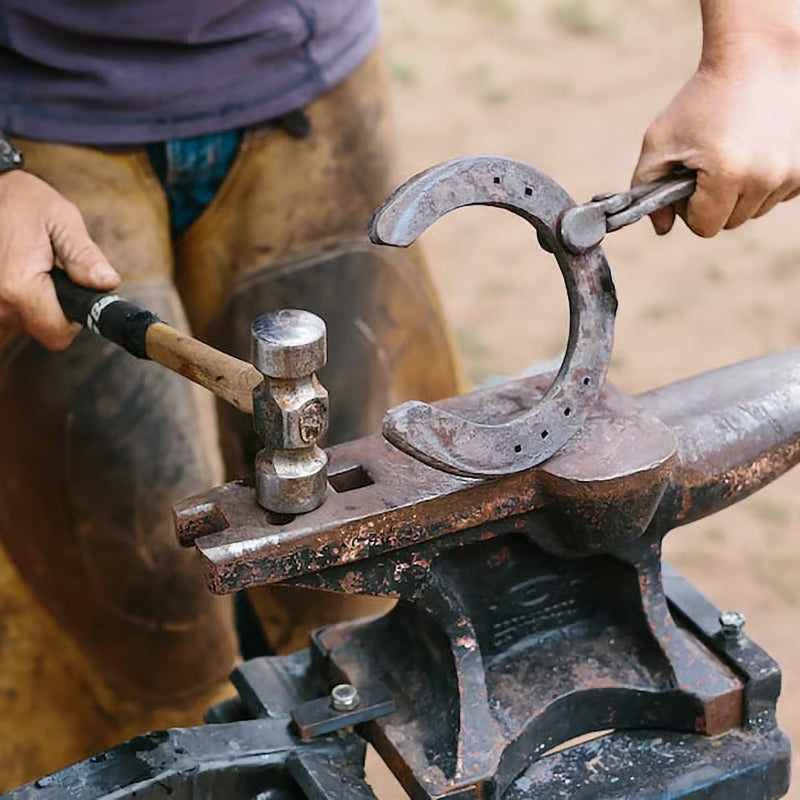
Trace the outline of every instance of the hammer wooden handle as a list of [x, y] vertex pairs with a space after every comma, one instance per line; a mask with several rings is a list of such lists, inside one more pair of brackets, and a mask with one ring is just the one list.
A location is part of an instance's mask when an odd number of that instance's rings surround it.
[[252, 391], [263, 379], [261, 373], [251, 364], [226, 354], [157, 320], [149, 326], [146, 333], [145, 348], [148, 357], [211, 391], [219, 397], [244, 412], [252, 414], [253, 406]]
[[151, 359], [211, 391], [220, 398], [246, 413], [253, 413], [252, 391], [264, 378], [252, 364], [226, 354], [160, 321], [156, 315], [110, 293], [96, 292], [74, 283], [62, 269], [54, 268], [51, 273], [59, 301], [66, 316], [120, 346], [138, 358]]

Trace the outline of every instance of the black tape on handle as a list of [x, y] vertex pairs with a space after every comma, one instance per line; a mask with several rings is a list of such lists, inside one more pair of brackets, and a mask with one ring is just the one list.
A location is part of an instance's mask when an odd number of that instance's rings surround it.
[[137, 358], [148, 359], [145, 344], [146, 332], [150, 325], [160, 321], [156, 315], [110, 293], [97, 292], [78, 285], [69, 278], [65, 271], [59, 268], [53, 268], [51, 274], [62, 309], [67, 317], [120, 346]]

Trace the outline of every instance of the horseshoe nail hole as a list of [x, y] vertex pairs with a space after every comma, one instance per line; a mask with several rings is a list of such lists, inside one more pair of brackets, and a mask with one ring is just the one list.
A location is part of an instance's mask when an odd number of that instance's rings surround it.
[[525, 191], [525, 195], [528, 196], [532, 196], [533, 192], [532, 188], [530, 187], [526, 187]]
[[516, 453], [520, 453], [522, 449], [521, 445], [519, 444], [518, 444], [514, 446], [514, 452]]
[[583, 380], [583, 382], [584, 386], [588, 386], [590, 383], [591, 382], [589, 377], [585, 377]]
[[495, 176], [493, 180], [494, 184], [500, 184], [501, 181], [500, 177], [496, 176]]
[[541, 437], [543, 440], [547, 438], [549, 435], [549, 431], [545, 430], [544, 429], [541, 433]]
[[564, 410], [564, 416], [568, 416], [567, 417], [571, 414], [571, 409], [570, 407], [566, 407]]

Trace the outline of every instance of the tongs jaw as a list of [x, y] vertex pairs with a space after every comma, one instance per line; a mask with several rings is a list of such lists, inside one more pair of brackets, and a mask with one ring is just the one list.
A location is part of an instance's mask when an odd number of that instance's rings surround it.
[[565, 212], [559, 223], [559, 238], [566, 249], [575, 254], [583, 253], [599, 245], [607, 234], [634, 223], [657, 210], [690, 196], [696, 188], [696, 171], [682, 169], [664, 177], [632, 188], [624, 192], [594, 196], [589, 203], [574, 207]]

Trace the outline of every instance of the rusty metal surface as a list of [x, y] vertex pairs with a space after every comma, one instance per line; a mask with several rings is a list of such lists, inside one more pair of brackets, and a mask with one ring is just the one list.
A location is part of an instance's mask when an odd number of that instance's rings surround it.
[[391, 409], [384, 418], [383, 434], [399, 448], [440, 469], [467, 476], [486, 477], [522, 471], [540, 463], [559, 451], [581, 428], [601, 390], [610, 359], [617, 299], [609, 267], [600, 248], [579, 255], [566, 252], [556, 232], [561, 215], [575, 205], [566, 192], [544, 173], [522, 162], [496, 157], [482, 156], [449, 161], [418, 174], [398, 189], [374, 214], [370, 224], [370, 238], [376, 243], [407, 247], [438, 219], [454, 209], [470, 205], [498, 206], [519, 215], [534, 227], [540, 240], [555, 257], [564, 279], [570, 310], [569, 336], [564, 360], [551, 386], [535, 405], [526, 402], [519, 414], [508, 419], [477, 422], [448, 409], [414, 400]]
[[[800, 460], [800, 350], [724, 369], [631, 399], [607, 385], [584, 430], [556, 457], [526, 473], [487, 481], [437, 472], [375, 436], [332, 449], [336, 485], [324, 507], [296, 519], [276, 519], [255, 505], [252, 487], [229, 483], [176, 510], [183, 538], [205, 556], [214, 588], [227, 592], [263, 579], [333, 591], [397, 596], [402, 602], [382, 618], [327, 627], [313, 636], [313, 654], [255, 661], [236, 670], [242, 710], [278, 723], [259, 733], [281, 750], [267, 764], [293, 764], [294, 745], [284, 731], [299, 696], [309, 700], [340, 681], [363, 687], [379, 682], [388, 687], [398, 711], [360, 727], [411, 795], [423, 799], [556, 797], [566, 775], [589, 796], [603, 796], [577, 755], [545, 756], [550, 749], [578, 735], [610, 729], [618, 732], [598, 746], [616, 766], [599, 775], [625, 776], [632, 754], [642, 753], [644, 736], [656, 754], [662, 741], [687, 769], [702, 769], [702, 783], [686, 776], [684, 784], [699, 797], [778, 798], [786, 789], [788, 748], [774, 721], [781, 676], [776, 664], [746, 636], [723, 636], [719, 612], [660, 560], [660, 539], [672, 527], [743, 498]], [[180, 788], [207, 752], [219, 766], [219, 780], [234, 798], [266, 762], [240, 759], [252, 730], [227, 721], [218, 735], [193, 734], [194, 760], [166, 746], [157, 752], [159, 767]], [[505, 418], [546, 388], [551, 377], [541, 375], [442, 403], [478, 421]], [[89, 761], [60, 775], [56, 787], [91, 779], [124, 797], [126, 750], [108, 756], [119, 768], [113, 775]], [[336, 797], [330, 771], [320, 762], [301, 769], [312, 797]], [[679, 786], [669, 765], [663, 766], [664, 786]], [[729, 768], [733, 758], [753, 766], [746, 774]], [[354, 763], [354, 785], [368, 794]], [[237, 719], [234, 707], [220, 712], [220, 719]]]
[[678, 465], [667, 497], [659, 510], [658, 525], [665, 530], [688, 523], [735, 503], [773, 481], [800, 461], [800, 347], [785, 352], [727, 367], [643, 394], [639, 399], [647, 408], [674, 431], [678, 447]]
[[[671, 431], [609, 385], [588, 420], [584, 432], [547, 463], [528, 472], [504, 476], [491, 481], [465, 478], [431, 468], [375, 435], [329, 449], [331, 480], [357, 470], [364, 478], [348, 491], [329, 489], [326, 503], [315, 511], [273, 524], [270, 515], [255, 504], [252, 487], [242, 482], [232, 482], [174, 506], [178, 536], [184, 545], [195, 544], [203, 557], [212, 591], [225, 593], [247, 585], [284, 580], [298, 574], [356, 562], [420, 542], [558, 504], [566, 515], [583, 514], [595, 527], [590, 533], [576, 524], [566, 531], [561, 545], [595, 552], [642, 534], [666, 485], [676, 447]], [[538, 376], [440, 402], [436, 405], [477, 421], [511, 417], [547, 387], [552, 376]]]
[[[715, 735], [742, 725], [744, 682], [716, 653], [671, 618], [661, 583], [658, 558], [631, 563], [623, 557], [596, 556], [584, 559], [563, 559], [545, 554], [522, 532], [432, 556], [426, 569], [404, 569], [399, 553], [384, 572], [408, 601], [377, 621], [342, 624], [321, 630], [313, 640], [322, 662], [337, 670], [334, 678], [357, 682], [378, 676], [398, 699], [398, 714], [371, 724], [367, 735], [413, 796], [440, 797], [474, 786], [478, 797], [499, 798], [515, 776], [551, 748], [577, 735], [598, 730], [636, 728], [662, 729]], [[332, 587], [336, 576], [321, 572], [315, 585]], [[366, 589], [376, 588], [367, 576]]]
[[[780, 670], [745, 634], [737, 616], [723, 616], [661, 561], [661, 539], [671, 529], [745, 497], [800, 461], [800, 350], [765, 358], [631, 398], [605, 382], [617, 303], [608, 267], [599, 248], [568, 256], [556, 232], [573, 202], [548, 177], [519, 162], [483, 157], [450, 162], [419, 175], [395, 193], [372, 220], [373, 240], [403, 246], [450, 209], [474, 203], [502, 206], [528, 220], [562, 269], [571, 308], [570, 338], [561, 370], [428, 405], [409, 403], [388, 413], [383, 437], [367, 437], [330, 449], [330, 475], [313, 488], [325, 505], [302, 514], [265, 500], [263, 459], [314, 446], [327, 421], [308, 363], [320, 364], [320, 337], [314, 333], [296, 355], [305, 366], [296, 370], [284, 350], [293, 343], [262, 328], [255, 358], [272, 381], [256, 394], [256, 430], [265, 444], [254, 481], [230, 483], [179, 504], [173, 509], [180, 542], [200, 552], [212, 591], [225, 594], [262, 583], [398, 598], [399, 602], [383, 615], [314, 631], [308, 651], [241, 664], [232, 678], [240, 694], [209, 711], [210, 728], [167, 731], [148, 735], [21, 789], [20, 797], [73, 795], [103, 797], [216, 794], [232, 797], [331, 800], [374, 796], [363, 775], [363, 742], [347, 731], [356, 724], [415, 800], [489, 800], [553, 796], [569, 782], [587, 797], [599, 797], [595, 771], [580, 758], [593, 747], [613, 765], [595, 770], [611, 780], [635, 780], [634, 758], [666, 741], [670, 759], [642, 756], [679, 796], [775, 798], [786, 789], [789, 752], [775, 720]], [[556, 756], [547, 754], [573, 737], [606, 731], [597, 744]], [[626, 213], [613, 196], [600, 200], [618, 216]], [[681, 781], [675, 762], [696, 770]], [[748, 767], [745, 776], [732, 765], [737, 757]]]
[[708, 798], [715, 800], [770, 800], [783, 796], [789, 788], [790, 744], [788, 738], [777, 730], [735, 731], [712, 740], [664, 731], [652, 732], [618, 732], [553, 755], [536, 763], [514, 782], [503, 800], [680, 800]]
[[[745, 497], [800, 461], [800, 351], [792, 351], [727, 368], [632, 398], [606, 384], [583, 429], [552, 459], [527, 471], [489, 480], [462, 477], [434, 469], [374, 436], [331, 449], [332, 482], [326, 505], [311, 514], [271, 523], [254, 504], [250, 486], [230, 483], [175, 509], [179, 533], [202, 554], [213, 590], [226, 592], [259, 582], [278, 582], [333, 591], [400, 597], [401, 603], [387, 617], [323, 629], [314, 639], [315, 650], [334, 680], [357, 684], [384, 681], [398, 701], [398, 713], [366, 725], [373, 743], [414, 797], [500, 797], [527, 765], [569, 737], [604, 728], [646, 728], [716, 735], [772, 718], [780, 678], [746, 638], [731, 640], [692, 593], [670, 579], [682, 602], [670, 607], [660, 566], [660, 540], [672, 528]], [[546, 392], [552, 377], [545, 374], [443, 401], [438, 407], [478, 423], [501, 423], [520, 414]]]
[[[364, 742], [350, 732], [303, 742], [293, 735], [290, 720], [293, 709], [328, 700], [325, 689], [336, 676], [307, 649], [287, 656], [259, 658], [240, 665], [233, 676], [239, 695], [215, 707], [207, 718], [214, 723], [200, 728], [167, 730], [148, 734], [26, 785], [6, 796], [18, 800], [52, 800], [71, 797], [87, 800], [223, 797], [229, 800], [342, 800], [375, 798], [364, 778]], [[513, 776], [517, 764], [502, 760], [497, 780], [461, 786], [445, 795], [446, 800], [492, 800], [502, 794], [503, 800], [555, 798], [662, 799], [692, 796], [698, 800], [771, 800], [786, 792], [790, 754], [788, 742], [775, 725], [773, 706], [760, 705], [746, 717], [747, 730], [737, 728], [713, 738], [663, 729], [618, 731], [536, 760]], [[429, 676], [403, 672], [392, 690], [401, 703], [398, 713], [378, 724], [386, 726], [383, 741], [402, 728], [415, 739], [399, 740], [397, 750], [383, 749], [416, 800], [432, 797], [426, 788], [436, 791], [435, 779], [459, 762], [452, 752], [452, 731], [440, 722], [457, 723], [451, 695], [442, 690], [441, 665]], [[737, 672], [745, 681], [744, 696], [767, 698], [779, 676], [775, 663], [747, 639], [730, 656]], [[699, 639], [716, 648], [715, 632], [705, 633], [705, 618], [720, 614], [672, 572], [669, 599], [690, 629], [704, 630]], [[507, 736], [509, 717], [515, 725], [522, 716], [505, 714], [495, 695], [507, 701], [508, 689], [497, 680], [498, 668], [510, 673], [508, 661], [495, 652], [486, 660], [491, 713]], [[395, 673], [422, 649], [436, 656], [436, 645], [417, 635], [410, 651], [401, 650], [410, 633], [402, 631], [397, 642], [388, 628], [372, 633], [374, 648], [386, 647], [387, 653], [402, 652]], [[595, 719], [604, 702], [597, 691], [573, 696], [567, 723], [575, 730]], [[414, 766], [427, 750], [437, 754], [416, 784], [399, 753], [410, 750]], [[658, 674], [652, 668], [626, 669], [614, 678], [644, 685]], [[426, 728], [422, 737], [414, 729], [414, 708], [423, 698], [416, 684], [429, 685], [429, 700], [416, 724]], [[620, 720], [633, 720], [636, 708], [633, 690], [625, 703], [618, 703]], [[554, 739], [563, 734], [563, 710], [545, 723]], [[349, 644], [339, 631], [324, 638]], [[381, 728], [374, 728], [369, 736], [380, 745]], [[547, 616], [539, 614], [540, 630], [547, 628]], [[650, 703], [663, 720], [665, 707]], [[565, 684], [573, 670], [566, 668], [560, 681]], [[536, 657], [530, 641], [526, 658]], [[592, 664], [578, 678], [585, 681]]]
[[[800, 460], [800, 351], [791, 351], [731, 367], [631, 399], [607, 385], [582, 431], [559, 454], [537, 468], [491, 480], [468, 479], [434, 469], [373, 436], [330, 449], [332, 482], [342, 475], [356, 475], [348, 491], [329, 489], [326, 504], [312, 513], [276, 521], [254, 503], [252, 487], [236, 481], [175, 506], [178, 535], [185, 545], [194, 543], [203, 558], [212, 591], [224, 593], [253, 584], [279, 581], [342, 564], [352, 565], [384, 553], [495, 521], [513, 529], [518, 515], [542, 510], [537, 540], [547, 549], [564, 554], [602, 553], [641, 536], [649, 526], [661, 533], [741, 499], [777, 477]], [[478, 422], [509, 419], [528, 406], [548, 386], [550, 375], [510, 382], [442, 402], [436, 406]]]

